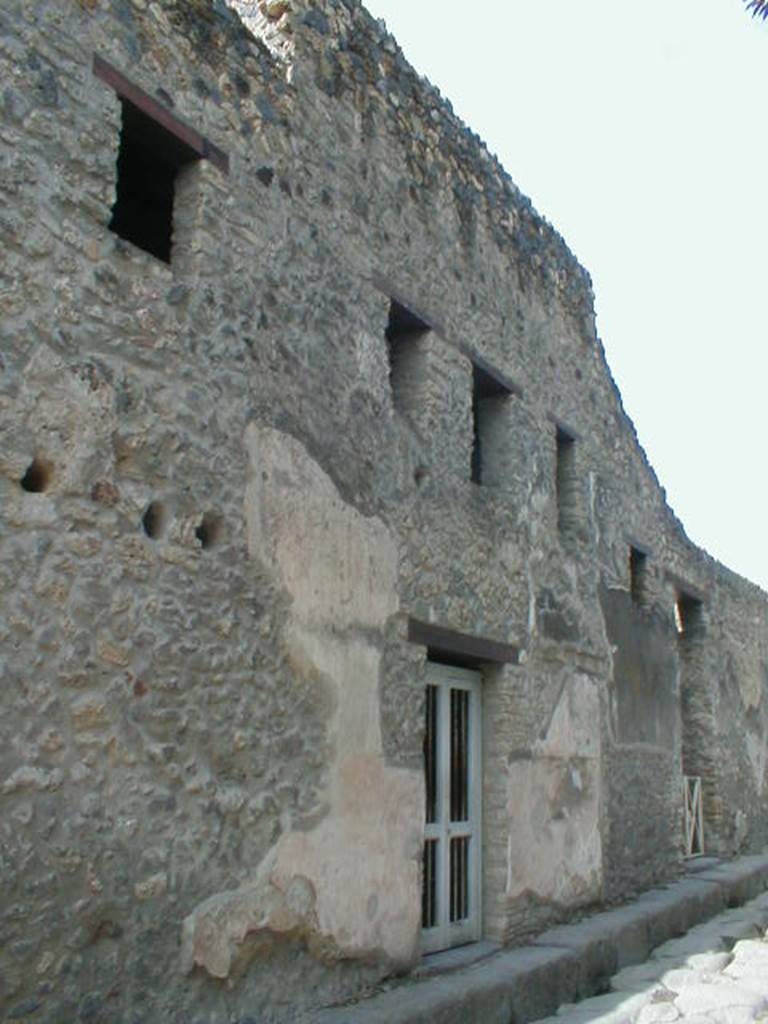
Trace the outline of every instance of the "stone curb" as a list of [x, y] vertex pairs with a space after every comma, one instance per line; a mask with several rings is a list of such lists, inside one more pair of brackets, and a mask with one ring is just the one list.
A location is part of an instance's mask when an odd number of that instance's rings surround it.
[[768, 888], [768, 856], [759, 854], [712, 867], [660, 889], [647, 891], [632, 904], [597, 914], [576, 924], [556, 927], [538, 936], [530, 946], [500, 951], [477, 964], [420, 981], [407, 982], [354, 1005], [323, 1010], [311, 1019], [319, 1024], [465, 1024], [469, 1021], [481, 1021], [485, 1024], [523, 1024], [553, 1014], [562, 1003], [578, 1001], [600, 991], [612, 975], [625, 966], [645, 962], [653, 948], [726, 909], [748, 901]]

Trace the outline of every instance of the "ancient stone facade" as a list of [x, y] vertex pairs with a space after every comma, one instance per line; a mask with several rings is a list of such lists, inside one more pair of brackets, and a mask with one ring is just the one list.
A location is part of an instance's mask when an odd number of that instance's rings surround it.
[[503, 942], [676, 876], [683, 860], [683, 774], [702, 777], [706, 849], [727, 855], [764, 846], [768, 652], [766, 596], [692, 545], [670, 511], [625, 414], [595, 333], [590, 278], [491, 157], [356, 0], [269, 0], [225, 6], [220, 0], [5, 0], [2, 6], [0, 460], [2, 739], [0, 746], [0, 1007], [8, 1020], [146, 1022], [288, 1021], [349, 997], [419, 962], [425, 906], [425, 684], [445, 665], [475, 672], [483, 738], [454, 757], [448, 772], [471, 773], [474, 821], [470, 861], [451, 861], [451, 915], [477, 908], [476, 934]]

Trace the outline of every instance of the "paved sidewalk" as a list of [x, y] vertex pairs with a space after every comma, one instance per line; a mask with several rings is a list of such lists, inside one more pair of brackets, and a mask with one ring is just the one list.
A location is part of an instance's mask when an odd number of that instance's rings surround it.
[[[421, 980], [406, 981], [357, 1004], [322, 1011], [313, 1018], [319, 1024], [523, 1024], [557, 1013], [558, 1007], [588, 999], [593, 1017], [583, 1016], [587, 1003], [564, 1007], [551, 1021], [562, 1024], [601, 1020], [602, 1024], [645, 1024], [678, 1019], [678, 1011], [694, 1014], [685, 1024], [735, 1024], [760, 1017], [706, 1016], [694, 1008], [703, 983], [710, 992], [714, 984], [696, 981], [687, 996], [676, 993], [680, 1006], [653, 993], [677, 991], [655, 978], [627, 975], [622, 970], [635, 964], [642, 973], [651, 954], [656, 949], [655, 965], [663, 961], [662, 943], [682, 935], [688, 941], [687, 931], [735, 906], [756, 898], [768, 888], [768, 856], [753, 856], [720, 865], [712, 865], [662, 889], [651, 890], [631, 904], [541, 934], [531, 946], [493, 951], [485, 959], [467, 966], [452, 966], [462, 963], [458, 950], [442, 961], [448, 969]], [[745, 978], [754, 978], [750, 964], [757, 963], [755, 950], [749, 945], [731, 963], [722, 962], [720, 987], [730, 985], [734, 971], [742, 971]], [[768, 897], [743, 909], [749, 918], [750, 937], [765, 929], [761, 915], [768, 912]], [[589, 1000], [594, 992], [605, 992], [618, 972], [619, 983], [651, 986], [644, 1003], [644, 990], [624, 990]], [[737, 934], [737, 918], [725, 916], [729, 937], [743, 939], [748, 933]], [[637, 998], [623, 1016], [593, 1016], [621, 1012], [621, 1002]], [[759, 1012], [757, 1001], [734, 1005], [734, 1009]], [[715, 971], [715, 960], [701, 970]], [[662, 970], [687, 970], [681, 964]], [[768, 1006], [768, 976], [763, 984]]]
[[656, 949], [646, 963], [625, 968], [611, 979], [611, 992], [579, 1003], [562, 1005], [556, 1015], [540, 1020], [537, 1024], [660, 1024], [677, 1021], [681, 1024], [744, 1024], [768, 1019], [768, 893], [739, 908], [727, 911], [694, 928], [681, 938], [668, 941]]

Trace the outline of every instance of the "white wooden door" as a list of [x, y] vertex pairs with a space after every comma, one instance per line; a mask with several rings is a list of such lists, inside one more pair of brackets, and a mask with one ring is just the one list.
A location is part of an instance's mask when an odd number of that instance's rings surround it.
[[481, 917], [481, 678], [477, 672], [430, 663], [427, 685], [424, 754], [426, 793], [426, 817], [422, 885], [422, 951], [433, 952], [480, 939]]

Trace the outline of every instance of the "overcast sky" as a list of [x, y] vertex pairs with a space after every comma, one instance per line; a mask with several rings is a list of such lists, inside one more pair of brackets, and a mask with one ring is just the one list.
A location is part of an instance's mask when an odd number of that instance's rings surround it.
[[691, 538], [735, 570], [768, 589], [768, 464], [764, 413], [768, 383], [768, 101], [768, 23], [751, 19], [740, 0], [653, 0], [632, 4], [613, 0], [363, 0], [373, 15], [384, 19], [411, 63], [449, 98], [458, 114], [484, 139], [540, 213], [553, 223], [593, 278], [600, 334], [627, 410], [672, 505]]

